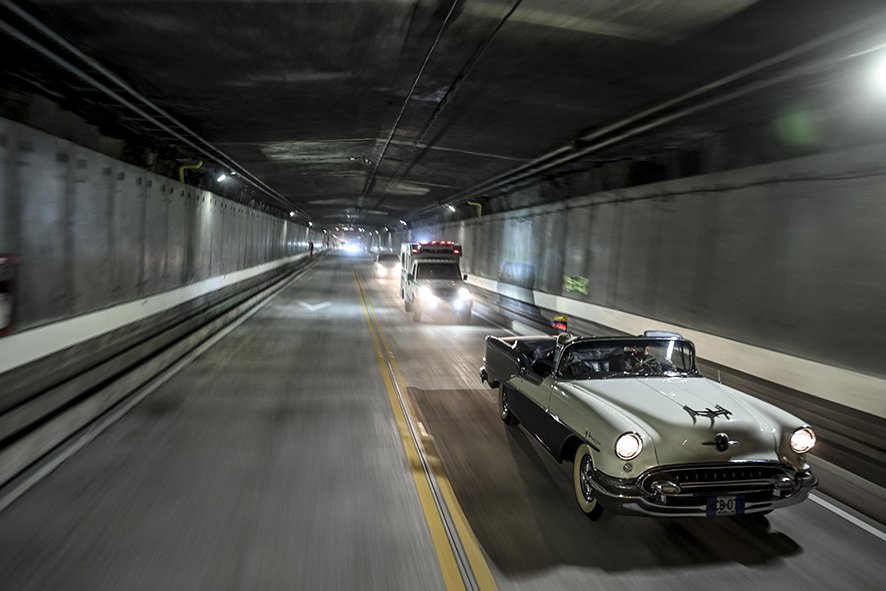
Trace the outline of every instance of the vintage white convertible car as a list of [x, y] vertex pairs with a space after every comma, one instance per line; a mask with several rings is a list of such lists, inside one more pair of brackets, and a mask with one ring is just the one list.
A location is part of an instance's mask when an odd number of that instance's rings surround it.
[[653, 516], [731, 516], [766, 513], [804, 500], [818, 483], [805, 458], [816, 441], [811, 427], [792, 415], [758, 399], [700, 375], [696, 367], [694, 344], [675, 333], [648, 331], [641, 337], [573, 337], [569, 335], [501, 338], [488, 335], [481, 379], [498, 390], [501, 420], [510, 425], [521, 423], [558, 461], [572, 460], [575, 496], [582, 511], [593, 520], [608, 512]]

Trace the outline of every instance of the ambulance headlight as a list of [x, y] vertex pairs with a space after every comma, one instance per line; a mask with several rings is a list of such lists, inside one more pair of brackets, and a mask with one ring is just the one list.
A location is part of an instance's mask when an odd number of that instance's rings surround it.
[[419, 287], [417, 294], [419, 298], [425, 299], [433, 297], [433, 293], [431, 289], [427, 285], [423, 285]]
[[466, 300], [471, 299], [472, 295], [469, 289], [465, 287], [461, 287], [458, 291], [458, 295], [459, 299], [464, 300]]

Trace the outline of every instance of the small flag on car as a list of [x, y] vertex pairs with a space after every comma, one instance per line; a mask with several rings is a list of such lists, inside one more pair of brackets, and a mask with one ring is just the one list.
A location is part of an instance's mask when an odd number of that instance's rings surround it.
[[562, 332], [567, 332], [568, 328], [568, 316], [561, 314], [553, 317], [551, 324], [552, 328]]

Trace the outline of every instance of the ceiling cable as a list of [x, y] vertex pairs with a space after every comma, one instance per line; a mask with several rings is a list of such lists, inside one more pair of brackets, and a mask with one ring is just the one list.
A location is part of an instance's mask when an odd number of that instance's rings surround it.
[[453, 0], [453, 1], [442, 23], [433, 43], [427, 53], [424, 59], [421, 67], [415, 78], [385, 143], [381, 154], [376, 160], [370, 174], [367, 178], [362, 192], [357, 203], [357, 214], [361, 209], [364, 201], [370, 191], [380, 165], [386, 154], [396, 131], [402, 119], [413, 94], [426, 67], [445, 30], [449, 20], [460, 0]]
[[223, 165], [234, 171], [252, 186], [285, 206], [288, 211], [296, 211], [308, 221], [311, 217], [304, 211], [296, 207], [280, 194], [240, 165], [235, 160], [177, 120], [171, 115], [135, 90], [114, 74], [9, 0], [0, 0], [0, 4], [53, 42], [59, 45], [92, 69], [101, 74], [118, 88], [178, 128], [191, 139], [178, 132], [91, 75], [0, 18], [0, 29], [32, 49], [107, 95], [199, 153], [209, 153]]
[[[427, 135], [447, 105], [451, 97], [455, 94], [462, 84], [470, 75], [496, 36], [524, 0], [517, 0], [499, 21], [493, 30], [475, 50], [462, 67], [434, 109], [416, 140], [412, 144], [412, 153], [421, 145], [422, 149], [421, 153], [409, 162], [402, 174], [398, 172], [392, 175], [385, 187], [386, 188], [396, 180], [403, 180], [422, 157], [426, 153], [433, 148], [433, 144], [422, 145], [423, 140]], [[386, 196], [384, 190], [375, 206], [377, 207], [384, 203]]]

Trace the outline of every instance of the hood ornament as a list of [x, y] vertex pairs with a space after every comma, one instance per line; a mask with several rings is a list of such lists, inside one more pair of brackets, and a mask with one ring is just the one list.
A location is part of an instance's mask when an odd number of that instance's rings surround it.
[[703, 410], [697, 410], [693, 409], [687, 405], [683, 405], [683, 409], [687, 411], [692, 417], [694, 422], [695, 422], [696, 417], [700, 416], [712, 419], [712, 420], [718, 416], [725, 416], [727, 420], [731, 419], [731, 412], [719, 405], [715, 405], [715, 409], [706, 408]]
[[717, 451], [724, 452], [732, 445], [737, 445], [741, 443], [737, 440], [730, 440], [728, 435], [725, 433], [717, 433], [712, 441], [708, 442], [702, 442], [702, 445], [709, 446], [716, 446]]

